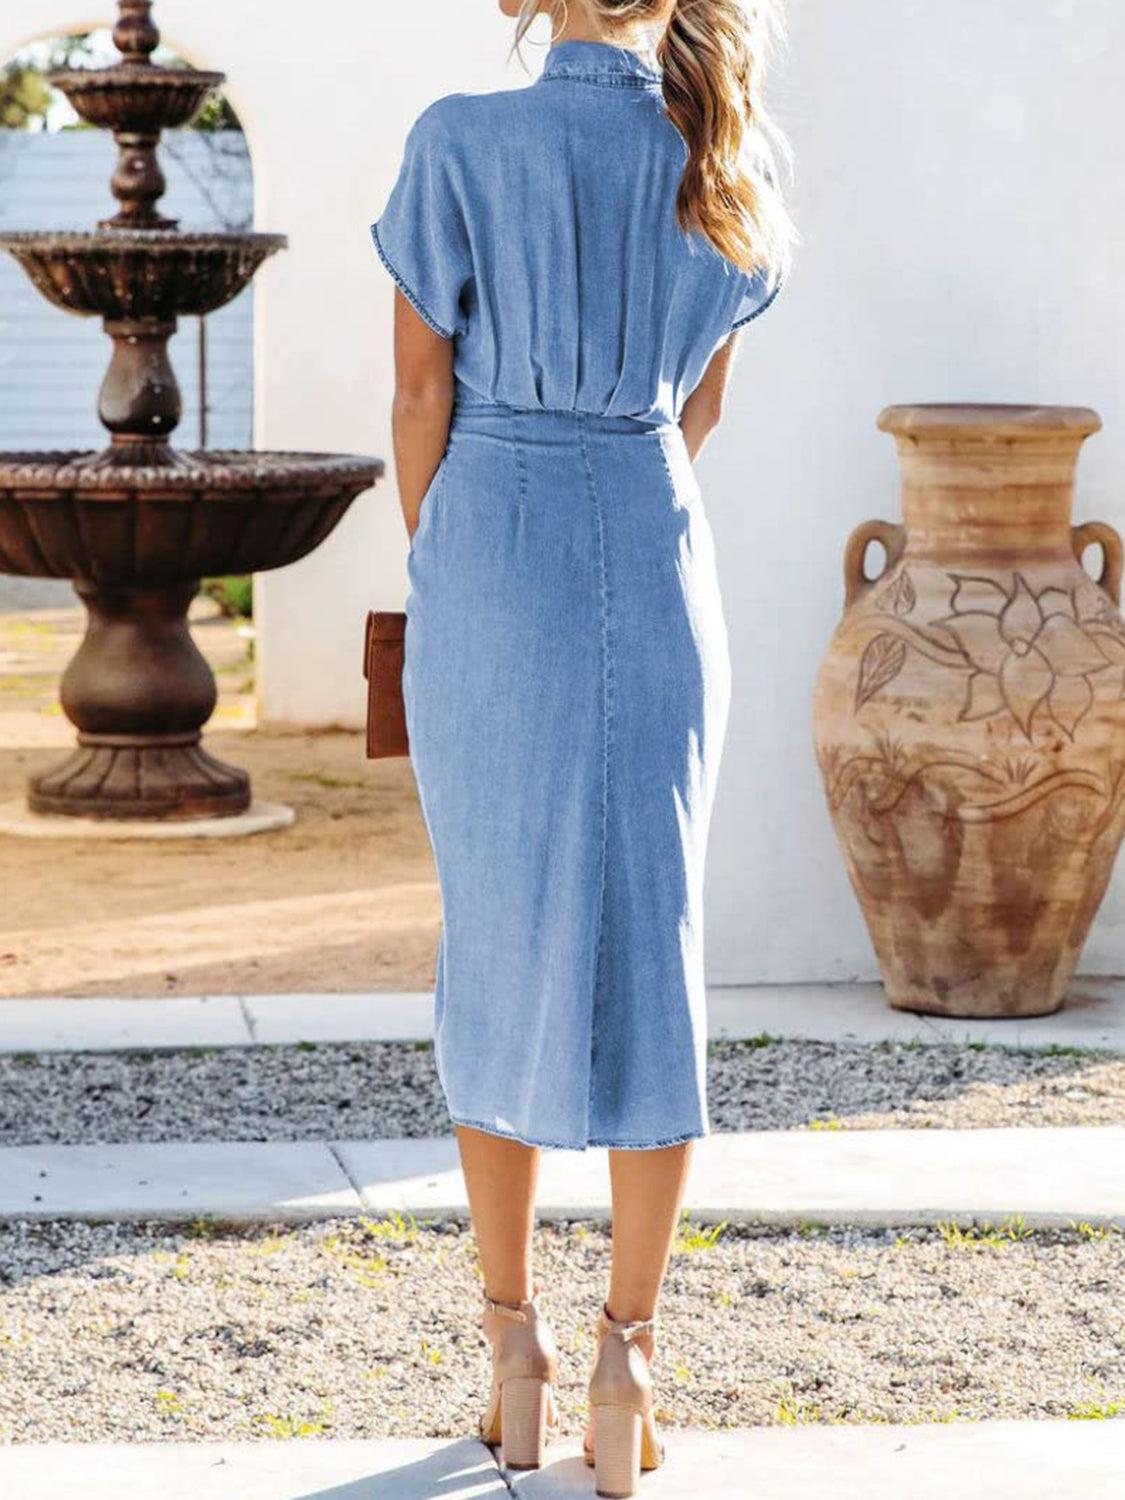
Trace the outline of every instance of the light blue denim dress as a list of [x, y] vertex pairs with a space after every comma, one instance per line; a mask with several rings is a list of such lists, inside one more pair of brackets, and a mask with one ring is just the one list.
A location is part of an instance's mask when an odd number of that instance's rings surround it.
[[687, 148], [664, 112], [659, 73], [635, 52], [602, 42], [566, 41], [551, 46], [540, 79], [522, 89], [441, 97], [415, 121], [392, 194], [371, 231], [382, 262], [423, 319], [455, 344], [455, 403], [448, 445], [424, 500], [410, 550], [404, 690], [413, 766], [438, 872], [443, 911], [436, 980], [436, 1065], [453, 1122], [542, 1146], [654, 1149], [708, 1133], [702, 891], [706, 840], [729, 705], [730, 663], [711, 532], [678, 419], [684, 402], [731, 331], [763, 311], [779, 289], [776, 277], [745, 274], [675, 223], [674, 202]]

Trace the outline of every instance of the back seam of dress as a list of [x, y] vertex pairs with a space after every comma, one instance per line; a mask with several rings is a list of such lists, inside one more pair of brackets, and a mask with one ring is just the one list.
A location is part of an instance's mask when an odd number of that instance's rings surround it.
[[590, 456], [588, 430], [585, 421], [580, 419], [579, 428], [583, 460], [593, 508], [598, 553], [602, 659], [603, 730], [602, 829], [601, 837], [597, 941], [595, 947], [590, 999], [590, 1043], [585, 1136], [589, 1140], [592, 1108], [595, 1058], [599, 1039], [597, 1035], [598, 1011], [597, 999], [605, 929], [610, 785], [610, 744], [612, 720], [613, 672], [610, 633], [610, 587], [606, 556], [605, 518]]

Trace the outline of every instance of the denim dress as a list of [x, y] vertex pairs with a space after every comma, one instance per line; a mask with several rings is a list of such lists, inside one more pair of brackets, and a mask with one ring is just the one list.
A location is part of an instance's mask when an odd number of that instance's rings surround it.
[[411, 127], [395, 187], [370, 232], [382, 262], [422, 319], [454, 345], [455, 396], [448, 445], [422, 503], [409, 554], [404, 694], [413, 767], [438, 873], [443, 915], [435, 973], [435, 1062], [452, 1121], [538, 1146], [646, 1149], [679, 1143], [708, 1133], [702, 892], [706, 843], [730, 700], [730, 660], [711, 531], [679, 422], [683, 404], [730, 333], [765, 310], [780, 287], [776, 275], [744, 273], [675, 221], [675, 200], [687, 147], [664, 111], [660, 72], [637, 53], [605, 42], [554, 43], [537, 82], [519, 89], [441, 97]]

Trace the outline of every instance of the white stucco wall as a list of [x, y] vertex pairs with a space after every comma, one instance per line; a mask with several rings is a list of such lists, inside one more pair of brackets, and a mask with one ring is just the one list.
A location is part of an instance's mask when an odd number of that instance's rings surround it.
[[[839, 557], [848, 529], [865, 516], [898, 512], [893, 445], [873, 428], [879, 407], [891, 401], [949, 399], [1062, 401], [1097, 405], [1108, 425], [1083, 460], [1079, 517], [1125, 522], [1125, 298], [1125, 196], [1121, 191], [1125, 103], [1116, 62], [1125, 52], [1125, 9], [1115, 0], [896, 0], [791, 0], [792, 55], [775, 76], [774, 104], [798, 151], [795, 209], [806, 241], [790, 288], [745, 338], [725, 423], [699, 464], [716, 539], [736, 673], [736, 697], [716, 814], [708, 879], [710, 980], [720, 983], [874, 976], [874, 961], [833, 843], [810, 744], [809, 701], [813, 676], [840, 606]], [[168, 42], [203, 65], [224, 67], [254, 150], [258, 227], [288, 231], [292, 246], [258, 277], [257, 443], [389, 453], [391, 290], [369, 244], [366, 227], [391, 186], [408, 123], [437, 94], [515, 85], [524, 75], [505, 62], [509, 32], [490, 0], [339, 0], [322, 15], [294, 0], [160, 0], [155, 10]], [[405, 592], [405, 537], [389, 481], [357, 505], [333, 538], [310, 560], [261, 581], [262, 713], [275, 721], [358, 723], [362, 701], [358, 646], [363, 611], [372, 603], [398, 608]], [[0, 57], [34, 34], [93, 22], [65, 0], [23, 0], [0, 11]], [[1117, 879], [1086, 954], [1088, 971], [1125, 971], [1125, 885]]]

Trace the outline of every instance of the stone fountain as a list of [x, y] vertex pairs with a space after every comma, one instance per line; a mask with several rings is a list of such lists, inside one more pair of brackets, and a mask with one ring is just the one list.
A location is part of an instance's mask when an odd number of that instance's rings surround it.
[[111, 441], [99, 452], [0, 452], [0, 573], [70, 578], [88, 613], [85, 638], [61, 679], [60, 704], [79, 732], [75, 751], [30, 779], [28, 805], [33, 813], [100, 819], [156, 821], [227, 817], [246, 811], [251, 799], [249, 776], [204, 750], [200, 735], [216, 704], [215, 678], [188, 631], [187, 610], [205, 576], [257, 572], [285, 566], [308, 554], [331, 532], [355, 498], [383, 473], [383, 463], [368, 457], [289, 452], [178, 451], [169, 444], [181, 414], [181, 398], [166, 346], [179, 316], [210, 314], [243, 291], [265, 259], [287, 244], [283, 234], [182, 231], [156, 207], [166, 187], [156, 151], [162, 129], [187, 126], [225, 75], [152, 63], [160, 35], [151, 18], [152, 0], [121, 0], [113, 36], [122, 60], [110, 68], [63, 71], [50, 76], [84, 121], [114, 131], [120, 157], [110, 185], [120, 208], [91, 232], [0, 233], [0, 247], [14, 256], [43, 297], [67, 312], [100, 316], [114, 348], [97, 407]]

